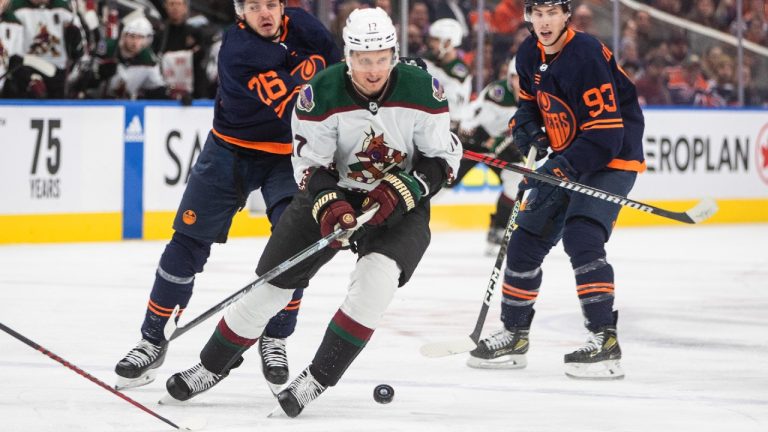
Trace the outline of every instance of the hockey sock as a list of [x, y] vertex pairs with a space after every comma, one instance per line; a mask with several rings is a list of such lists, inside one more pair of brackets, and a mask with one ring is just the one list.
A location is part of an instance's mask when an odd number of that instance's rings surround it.
[[372, 336], [374, 329], [367, 328], [352, 319], [339, 309], [329, 324], [322, 342], [310, 366], [310, 371], [317, 381], [324, 386], [334, 386], [364, 347]]
[[223, 317], [219, 322], [214, 332], [204, 347], [200, 354], [201, 362], [208, 371], [218, 374], [226, 374], [231, 368], [239, 366], [243, 353], [256, 343], [259, 338], [251, 339], [239, 336], [227, 325]]
[[492, 215], [491, 227], [505, 228], [508, 221], [511, 215], [514, 205], [514, 199], [509, 197], [502, 193], [499, 197], [497, 201], [496, 209], [496, 213]]
[[265, 329], [265, 334], [272, 338], [279, 338], [283, 339], [289, 337], [294, 331], [297, 323], [297, 319], [304, 290], [303, 287], [295, 290], [290, 302], [280, 312], [270, 319]]
[[604, 246], [606, 239], [606, 233], [601, 226], [585, 218], [577, 218], [567, 223], [563, 239], [564, 248], [571, 260], [577, 287], [577, 292], [588, 329], [594, 331], [601, 327], [613, 324], [614, 282], [614, 275], [612, 267], [607, 261]]
[[179, 317], [187, 305], [192, 294], [195, 274], [201, 272], [209, 256], [211, 243], [197, 240], [176, 231], [161, 257], [141, 331], [144, 338], [152, 343], [159, 344], [164, 338], [162, 329], [177, 304], [180, 308]]
[[540, 266], [550, 247], [538, 237], [524, 229], [518, 228], [513, 233], [508, 246], [507, 265], [504, 274], [504, 281], [502, 291], [501, 319], [507, 329], [529, 326], [533, 309], [543, 277], [543, 273]]

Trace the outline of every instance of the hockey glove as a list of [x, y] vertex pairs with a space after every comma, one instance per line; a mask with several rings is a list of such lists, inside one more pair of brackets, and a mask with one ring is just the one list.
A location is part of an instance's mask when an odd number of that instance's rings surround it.
[[[357, 221], [353, 207], [347, 202], [343, 193], [337, 190], [328, 190], [320, 192], [315, 198], [312, 210], [312, 215], [319, 225], [321, 234], [324, 237], [333, 232], [338, 224], [340, 228], [347, 229], [353, 228], [357, 225]], [[333, 241], [329, 246], [337, 249], [343, 246], [341, 242], [337, 241]]]
[[536, 148], [536, 161], [543, 159], [547, 155], [550, 144], [550, 142], [546, 134], [538, 127], [534, 124], [530, 122], [515, 129], [513, 133], [513, 139], [515, 144], [523, 155], [527, 155], [531, 147], [532, 146]]
[[[578, 172], [573, 168], [566, 158], [561, 155], [558, 155], [553, 158], [548, 160], [540, 167], [535, 171], [540, 173], [554, 176], [564, 180], [571, 181], [578, 176]], [[532, 178], [525, 177], [519, 186], [519, 190], [526, 190], [539, 187], [540, 182]]]
[[372, 190], [368, 194], [362, 205], [362, 210], [366, 211], [371, 208], [374, 204], [378, 203], [380, 207], [374, 216], [367, 224], [372, 225], [379, 225], [387, 221], [390, 225], [394, 224], [406, 213], [416, 207], [419, 201], [424, 194], [422, 187], [421, 182], [412, 175], [404, 171], [389, 172], [382, 178], [379, 184]]

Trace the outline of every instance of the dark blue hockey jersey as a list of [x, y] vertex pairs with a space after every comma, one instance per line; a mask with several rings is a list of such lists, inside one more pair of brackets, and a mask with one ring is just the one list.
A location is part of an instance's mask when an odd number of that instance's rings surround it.
[[606, 167], [641, 172], [646, 168], [642, 145], [644, 118], [638, 102], [635, 86], [617, 64], [610, 50], [595, 37], [568, 29], [564, 48], [547, 64], [544, 49], [532, 35], [522, 43], [516, 58], [516, 65], [520, 79], [520, 98], [521, 109], [534, 110], [539, 113], [554, 152], [563, 155], [579, 173], [592, 172]]
[[218, 60], [219, 86], [214, 109], [213, 133], [225, 141], [238, 146], [279, 154], [290, 154], [292, 150], [291, 115], [300, 85], [308, 81], [320, 70], [341, 60], [341, 55], [330, 34], [318, 20], [301, 9], [286, 7], [279, 44], [261, 38], [243, 22], [238, 22], [224, 33]]

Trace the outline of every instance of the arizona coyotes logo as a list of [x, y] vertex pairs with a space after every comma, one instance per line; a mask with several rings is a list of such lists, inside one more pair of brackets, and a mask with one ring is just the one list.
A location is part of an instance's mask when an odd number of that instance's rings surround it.
[[545, 92], [537, 91], [537, 101], [551, 146], [554, 151], [561, 151], [568, 147], [575, 137], [576, 129], [576, 120], [573, 112], [569, 106], [563, 101], [555, 96]]
[[365, 138], [363, 142], [363, 151], [354, 153], [359, 162], [349, 165], [350, 172], [346, 176], [356, 181], [369, 184], [381, 178], [393, 167], [399, 164], [405, 160], [406, 154], [387, 146], [383, 134], [376, 135], [371, 126], [369, 133], [365, 133]]
[[50, 33], [46, 25], [42, 24], [29, 49], [29, 54], [42, 55], [49, 54], [54, 57], [60, 57], [61, 53], [58, 48], [61, 43], [60, 38]]

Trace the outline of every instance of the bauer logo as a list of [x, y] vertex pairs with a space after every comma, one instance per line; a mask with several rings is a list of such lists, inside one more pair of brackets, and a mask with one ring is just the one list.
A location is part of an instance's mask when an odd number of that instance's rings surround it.
[[756, 150], [755, 156], [756, 170], [764, 183], [768, 184], [768, 122], [759, 131], [755, 148]]
[[125, 130], [124, 136], [125, 142], [143, 142], [144, 138], [143, 128], [140, 120], [138, 115], [134, 115]]

